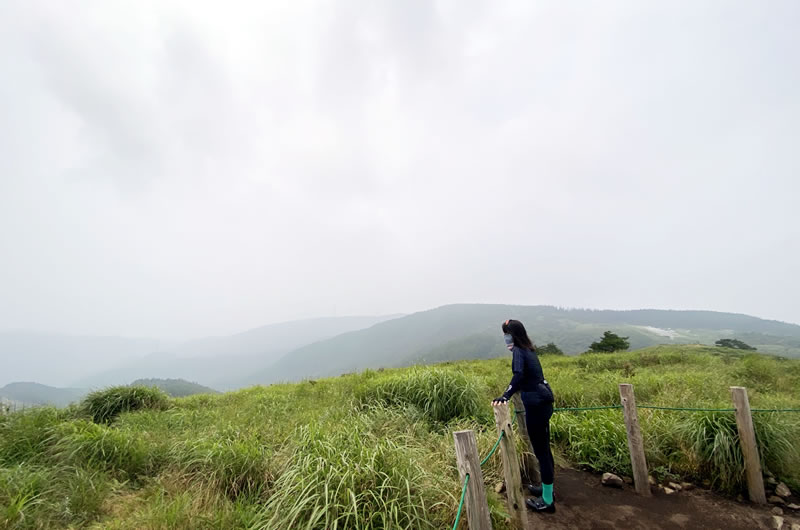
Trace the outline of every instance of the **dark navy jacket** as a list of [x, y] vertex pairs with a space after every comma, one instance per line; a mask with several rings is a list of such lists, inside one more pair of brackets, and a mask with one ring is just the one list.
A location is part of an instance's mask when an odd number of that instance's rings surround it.
[[553, 393], [544, 377], [540, 362], [535, 352], [514, 345], [512, 349], [512, 367], [513, 377], [504, 395], [508, 400], [517, 391], [521, 392], [523, 401], [531, 404], [550, 403], [554, 401]]

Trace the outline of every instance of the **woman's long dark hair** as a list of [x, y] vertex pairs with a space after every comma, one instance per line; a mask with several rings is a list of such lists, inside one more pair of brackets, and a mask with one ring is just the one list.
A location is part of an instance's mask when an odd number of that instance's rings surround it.
[[502, 324], [502, 329], [503, 333], [510, 334], [512, 337], [515, 345], [521, 348], [527, 349], [535, 352], [536, 350], [535, 346], [529, 337], [523, 324], [517, 320], [509, 319]]

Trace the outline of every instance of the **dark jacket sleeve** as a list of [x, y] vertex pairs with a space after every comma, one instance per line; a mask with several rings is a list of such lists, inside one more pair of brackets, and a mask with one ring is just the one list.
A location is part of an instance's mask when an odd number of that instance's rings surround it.
[[512, 351], [513, 352], [512, 361], [512, 371], [513, 375], [509, 385], [503, 395], [503, 398], [510, 399], [518, 389], [523, 378], [524, 365], [524, 361], [522, 357], [522, 353], [519, 348], [514, 347]]

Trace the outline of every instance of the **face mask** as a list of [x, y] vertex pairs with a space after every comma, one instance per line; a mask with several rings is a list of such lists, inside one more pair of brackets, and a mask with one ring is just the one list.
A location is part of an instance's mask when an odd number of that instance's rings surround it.
[[512, 335], [508, 334], [504, 334], [504, 338], [507, 349], [512, 350], [513, 348], [513, 339]]

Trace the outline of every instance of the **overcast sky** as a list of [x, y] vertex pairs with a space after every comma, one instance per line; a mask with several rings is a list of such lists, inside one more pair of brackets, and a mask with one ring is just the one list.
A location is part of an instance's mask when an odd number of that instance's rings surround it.
[[0, 11], [0, 328], [174, 338], [230, 333], [268, 323], [312, 316], [409, 312], [455, 302], [487, 302], [605, 308], [688, 308], [733, 311], [800, 323], [800, 95], [800, 3], [794, 0], [621, 2], [344, 1], [210, 2], [5, 0]]

